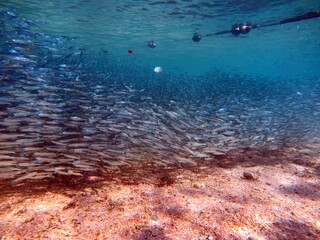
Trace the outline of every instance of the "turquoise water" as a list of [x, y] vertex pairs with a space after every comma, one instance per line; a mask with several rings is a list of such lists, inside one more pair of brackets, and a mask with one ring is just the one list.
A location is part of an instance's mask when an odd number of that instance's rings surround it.
[[[230, 33], [210, 37], [205, 35], [231, 29], [232, 24], [250, 20], [253, 24], [269, 24], [320, 10], [320, 1], [235, 1], [173, 1], [12, 1], [0, 1], [0, 180], [16, 183], [32, 179], [51, 179], [58, 175], [82, 176], [84, 172], [104, 172], [137, 163], [143, 164], [152, 163], [161, 166], [171, 164], [195, 164], [201, 161], [218, 164], [222, 159], [250, 155], [270, 157], [279, 154], [285, 159], [296, 159], [318, 156], [317, 145], [320, 141], [320, 30], [320, 18], [261, 28], [252, 29], [250, 33], [236, 37]], [[199, 33], [204, 37], [198, 42], [192, 42], [193, 33]], [[146, 46], [152, 40], [158, 45], [154, 48]], [[161, 72], [154, 72], [156, 66], [161, 67]]]
[[[76, 43], [94, 54], [100, 61], [104, 61], [105, 55], [101, 56], [101, 51], [108, 51], [108, 59], [125, 64], [130, 68], [132, 64], [139, 67], [144, 71], [152, 70], [155, 66], [161, 66], [168, 74], [181, 74], [201, 75], [218, 70], [233, 73], [242, 73], [252, 76], [275, 78], [309, 77], [320, 74], [320, 67], [319, 49], [320, 43], [319, 36], [320, 20], [314, 19], [261, 29], [254, 29], [249, 34], [234, 38], [231, 34], [205, 38], [200, 43], [193, 43], [191, 39], [194, 32], [206, 34], [224, 30], [229, 30], [234, 23], [248, 21], [257, 24], [276, 22], [312, 11], [319, 11], [320, 5], [318, 0], [275, 1], [268, 0], [260, 1], [256, 0], [246, 1], [237, 0], [223, 1], [104, 1], [80, 1], [74, 0], [66, 2], [61, 0], [51, 1], [9, 1], [1, 3], [2, 9], [9, 7], [15, 8], [24, 18], [37, 21], [38, 31], [52, 35], [77, 37]], [[145, 46], [149, 40], [154, 40], [158, 45], [154, 50]], [[128, 48], [134, 50], [133, 56], [127, 54]]]

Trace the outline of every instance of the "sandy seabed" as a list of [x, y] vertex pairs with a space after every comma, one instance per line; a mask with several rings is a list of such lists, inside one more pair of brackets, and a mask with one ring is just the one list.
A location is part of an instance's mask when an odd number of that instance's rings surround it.
[[114, 174], [108, 178], [99, 176], [88, 176], [84, 178], [56, 178], [53, 183], [31, 183], [13, 187], [2, 187], [0, 199], [0, 239], [131, 239], [135, 240], [146, 239], [252, 239], [320, 239], [320, 158], [306, 164], [276, 161], [271, 164], [254, 164], [246, 162], [230, 167], [209, 166], [202, 164], [186, 167], [163, 167], [158, 169], [150, 165], [143, 171], [138, 167]]

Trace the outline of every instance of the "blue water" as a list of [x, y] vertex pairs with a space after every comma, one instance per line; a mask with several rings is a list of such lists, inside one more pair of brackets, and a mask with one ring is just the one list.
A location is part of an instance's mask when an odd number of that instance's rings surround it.
[[[1, 5], [2, 10], [10, 7], [14, 8], [21, 17], [37, 22], [37, 28], [33, 31], [40, 31], [44, 33], [59, 36], [77, 37], [76, 42], [79, 46], [94, 54], [99, 61], [106, 61], [106, 57], [116, 63], [125, 64], [128, 69], [133, 65], [144, 71], [151, 71], [156, 66], [161, 66], [166, 73], [177, 74], [203, 75], [217, 70], [232, 73], [246, 74], [254, 77], [285, 78], [306, 77], [319, 75], [320, 60], [319, 55], [319, 32], [320, 24], [319, 19], [314, 19], [262, 29], [255, 29], [249, 34], [238, 37], [234, 37], [230, 34], [206, 38], [198, 43], [194, 43], [190, 40], [194, 32], [198, 32], [204, 35], [224, 30], [229, 30], [234, 23], [245, 21], [250, 21], [255, 24], [276, 22], [312, 11], [319, 11], [320, 5], [318, 0], [273, 1], [269, 0], [261, 1], [256, 0], [246, 1], [158, 1], [67, 1], [59, 0], [55, 1], [4, 1]], [[156, 41], [158, 45], [154, 50], [145, 46], [150, 39]], [[128, 55], [127, 49], [135, 50], [133, 55]], [[107, 50], [108, 56], [100, 53]]]
[[[81, 175], [85, 172], [92, 172], [106, 168], [114, 169], [146, 160], [162, 165], [181, 163], [195, 164], [200, 161], [216, 162], [227, 156], [239, 156], [253, 150], [268, 156], [287, 149], [296, 153], [314, 155], [318, 154], [315, 147], [307, 151], [303, 148], [320, 142], [320, 57], [320, 18], [262, 28], [252, 29], [250, 33], [236, 37], [229, 33], [217, 36], [205, 37], [199, 42], [192, 42], [193, 33], [208, 34], [230, 29], [234, 23], [248, 21], [254, 24], [267, 24], [279, 22], [285, 19], [320, 10], [320, 1], [196, 1], [67, 1], [11, 1], [0, 2], [0, 133], [0, 179], [11, 179], [14, 183], [30, 179], [50, 178], [57, 175]], [[146, 45], [152, 40], [158, 45], [154, 49]], [[153, 70], [158, 66], [164, 70], [158, 73]]]

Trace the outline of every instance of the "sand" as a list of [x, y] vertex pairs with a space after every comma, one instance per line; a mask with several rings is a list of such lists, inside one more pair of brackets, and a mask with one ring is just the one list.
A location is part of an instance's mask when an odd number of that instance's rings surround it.
[[0, 239], [134, 239], [247, 239], [320, 239], [320, 158], [306, 161], [298, 160], [286, 161], [270, 158], [268, 162], [261, 159], [227, 163], [226, 159], [217, 164], [202, 163], [197, 166], [187, 166], [155, 167], [151, 163], [112, 173], [108, 177], [95, 175], [83, 177], [58, 177], [52, 182], [29, 182], [12, 187], [2, 186], [0, 201]]

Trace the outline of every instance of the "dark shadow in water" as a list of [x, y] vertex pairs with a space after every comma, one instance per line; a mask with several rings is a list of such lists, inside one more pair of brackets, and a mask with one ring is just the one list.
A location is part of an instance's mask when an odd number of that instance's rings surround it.
[[286, 239], [295, 240], [303, 240], [301, 239], [315, 240], [319, 239], [320, 233], [320, 231], [314, 227], [311, 226], [306, 224], [290, 220], [286, 220], [288, 221], [281, 221], [272, 223], [272, 226], [270, 230], [266, 232], [265, 237], [266, 235], [267, 239], [274, 240], [288, 240]]
[[134, 240], [147, 240], [152, 239], [163, 240], [167, 240], [172, 239], [165, 236], [162, 228], [155, 226], [151, 226], [153, 225], [149, 226], [148, 226], [140, 230], [141, 231], [131, 238]]
[[[147, 201], [147, 207], [150, 212], [151, 218], [155, 223], [155, 225], [149, 225], [143, 228], [136, 234], [131, 239], [173, 239], [165, 236], [167, 235], [165, 229], [171, 229], [171, 233], [176, 228], [178, 232], [177, 226], [177, 222], [184, 222], [189, 223], [194, 232], [198, 232], [200, 239], [209, 239], [204, 236], [214, 236], [214, 239], [223, 239], [217, 229], [211, 221], [209, 225], [207, 221], [201, 221], [201, 215], [199, 219], [193, 219], [189, 217], [192, 211], [189, 207], [183, 206], [181, 202], [174, 199], [170, 197], [168, 199], [168, 195], [172, 190], [172, 194], [175, 196], [177, 189], [171, 189], [159, 187], [160, 188], [153, 188], [150, 192], [146, 193], [144, 201]], [[159, 228], [156, 224], [159, 221], [163, 228]], [[231, 234], [229, 239], [237, 239], [235, 238], [231, 238]]]
[[[84, 173], [82, 177], [74, 176], [66, 176], [56, 175], [53, 179], [35, 180], [29, 180], [16, 184], [11, 183], [12, 180], [0, 181], [0, 190], [2, 195], [10, 193], [33, 193], [51, 191], [59, 193], [61, 189], [80, 190], [90, 187], [97, 188], [109, 182], [122, 184], [133, 185], [144, 183], [152, 184], [159, 187], [169, 186], [175, 183], [177, 176], [187, 170], [196, 174], [211, 175], [220, 168], [250, 167], [261, 166], [270, 166], [282, 164], [283, 165], [291, 163], [307, 167], [316, 167], [314, 162], [310, 161], [313, 157], [305, 155], [290, 154], [286, 153], [286, 149], [277, 151], [250, 149], [245, 150], [232, 152], [228, 155], [224, 156], [213, 156], [211, 161], [200, 160], [196, 160], [197, 166], [190, 164], [174, 164], [166, 166], [157, 166], [151, 161], [140, 162], [132, 166], [122, 167], [118, 170], [107, 169], [102, 172], [98, 168], [96, 172]], [[305, 186], [293, 186], [299, 192]], [[286, 189], [285, 191], [289, 193], [295, 193], [294, 190]], [[312, 192], [304, 192], [303, 194], [312, 195]], [[315, 186], [309, 186], [312, 191]], [[315, 197], [319, 199], [319, 194]]]
[[319, 184], [305, 182], [302, 184], [295, 184], [287, 186], [281, 187], [280, 186], [280, 191], [285, 194], [290, 194], [298, 196], [304, 198], [309, 198], [313, 200], [318, 200], [320, 199]]

